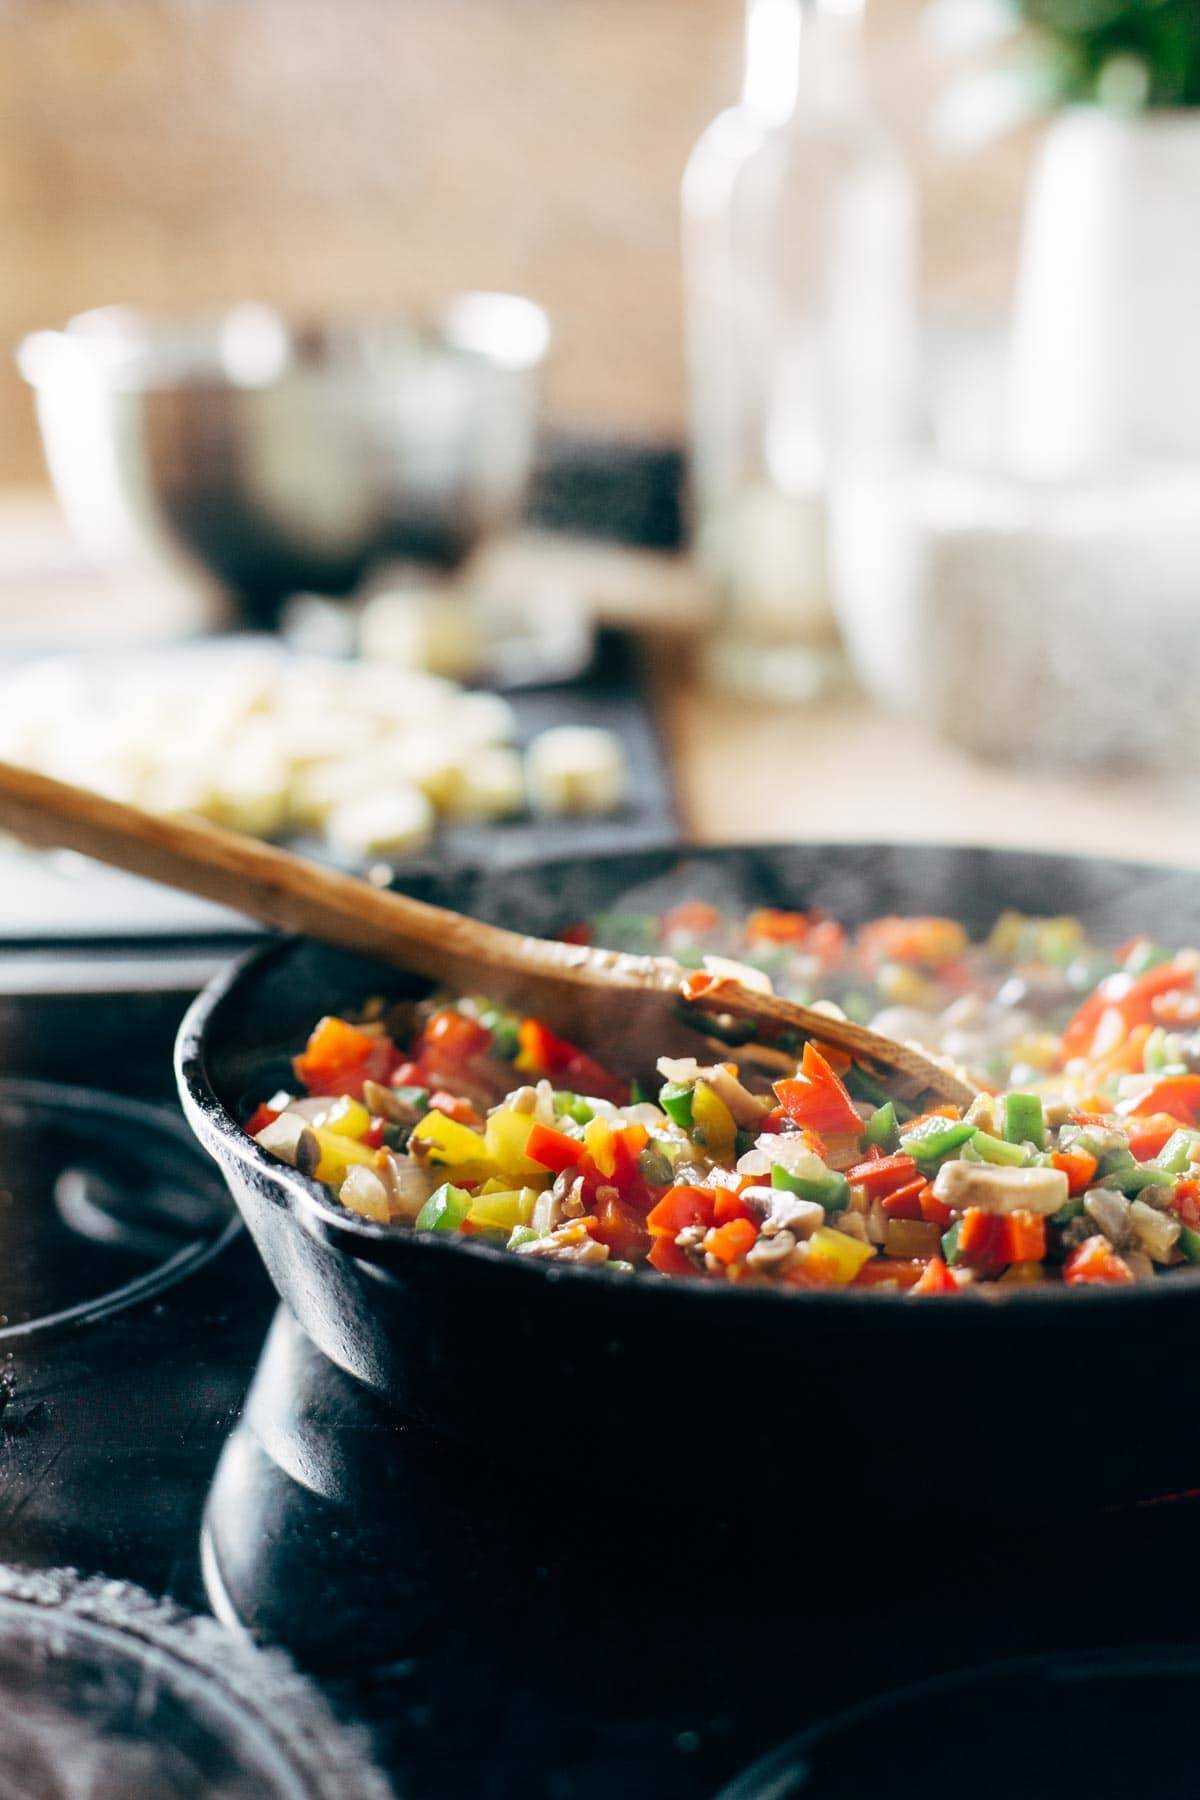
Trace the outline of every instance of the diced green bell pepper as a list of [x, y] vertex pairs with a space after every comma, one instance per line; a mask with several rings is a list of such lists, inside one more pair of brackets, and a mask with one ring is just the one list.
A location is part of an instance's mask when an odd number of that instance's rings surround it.
[[423, 1231], [448, 1231], [457, 1229], [467, 1217], [471, 1206], [471, 1195], [464, 1190], [449, 1183], [443, 1183], [425, 1202], [416, 1218], [415, 1229]]
[[1003, 1103], [1004, 1113], [1004, 1139], [1011, 1144], [1032, 1142], [1039, 1151], [1045, 1148], [1045, 1128], [1042, 1101], [1038, 1095], [1015, 1093], [1006, 1096]]
[[694, 1089], [692, 1085], [666, 1082], [660, 1090], [658, 1104], [666, 1115], [682, 1130], [690, 1132], [693, 1122], [693, 1099]]
[[1169, 1188], [1175, 1185], [1176, 1177], [1168, 1171], [1148, 1165], [1135, 1165], [1128, 1167], [1121, 1167], [1100, 1179], [1096, 1185], [1116, 1190], [1131, 1198], [1135, 1197], [1150, 1186]]
[[507, 1241], [507, 1249], [513, 1250], [525, 1243], [535, 1240], [540, 1235], [534, 1228], [528, 1225], [519, 1225], [514, 1227]]
[[844, 1077], [845, 1084], [853, 1099], [865, 1101], [878, 1107], [883, 1106], [888, 1100], [887, 1091], [880, 1081], [856, 1063], [852, 1063]]
[[1188, 1261], [1192, 1263], [1200, 1263], [1200, 1232], [1188, 1226], [1182, 1226], [1178, 1241], [1178, 1246]]
[[1190, 1155], [1191, 1147], [1200, 1142], [1200, 1133], [1182, 1127], [1171, 1135], [1154, 1161], [1155, 1166], [1175, 1174], [1183, 1174], [1193, 1167]]
[[935, 1117], [922, 1123], [913, 1130], [901, 1135], [900, 1148], [920, 1163], [934, 1161], [957, 1149], [975, 1136], [976, 1128], [972, 1123]]
[[1061, 1226], [1067, 1224], [1071, 1219], [1081, 1216], [1084, 1210], [1084, 1202], [1082, 1194], [1068, 1199], [1050, 1218], [1051, 1225]]
[[669, 1186], [673, 1180], [673, 1165], [660, 1149], [648, 1145], [640, 1154], [638, 1160], [638, 1170], [643, 1180], [650, 1186]]
[[899, 1144], [899, 1130], [894, 1102], [889, 1101], [879, 1107], [867, 1123], [865, 1134], [868, 1143], [890, 1153], [895, 1151]]
[[400, 1101], [422, 1113], [429, 1109], [430, 1089], [418, 1086], [397, 1086], [390, 1090]]
[[941, 1248], [943, 1259], [949, 1266], [957, 1262], [959, 1240], [961, 1229], [961, 1221], [958, 1221], [943, 1234], [941, 1241]]
[[1022, 1166], [1027, 1160], [1027, 1154], [1022, 1143], [1001, 1139], [977, 1129], [972, 1142], [973, 1147], [983, 1161], [1002, 1166]]
[[780, 1166], [775, 1164], [771, 1173], [771, 1186], [793, 1193], [804, 1199], [819, 1203], [829, 1211], [843, 1210], [849, 1201], [850, 1185], [844, 1174], [832, 1171], [810, 1177], [793, 1176]]

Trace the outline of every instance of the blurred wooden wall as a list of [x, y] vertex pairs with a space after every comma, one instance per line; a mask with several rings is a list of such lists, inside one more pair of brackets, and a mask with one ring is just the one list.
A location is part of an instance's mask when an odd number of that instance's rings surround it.
[[[173, 0], [8, 0], [0, 5], [0, 442], [0, 482], [38, 477], [41, 467], [28, 398], [6, 354], [21, 332], [87, 306], [120, 299], [161, 307], [205, 306], [252, 294], [304, 310], [423, 305], [462, 285], [509, 286], [540, 298], [553, 312], [559, 338], [549, 397], [553, 416], [583, 425], [657, 435], [678, 433], [683, 412], [678, 319], [677, 181], [688, 150], [706, 119], [733, 96], [738, 78], [742, 0]], [[937, 162], [922, 142], [927, 105], [948, 73], [915, 25], [917, 0], [874, 0], [870, 47], [878, 95], [922, 167], [931, 287], [943, 299], [971, 308], [1004, 295], [1023, 165], [1021, 145], [957, 167]]]

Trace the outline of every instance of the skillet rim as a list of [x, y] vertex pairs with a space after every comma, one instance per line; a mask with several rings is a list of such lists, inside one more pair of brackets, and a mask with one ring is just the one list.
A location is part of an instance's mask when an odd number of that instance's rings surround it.
[[[1049, 1319], [1064, 1304], [1093, 1316], [1099, 1307], [1179, 1309], [1200, 1303], [1200, 1269], [1120, 1286], [1097, 1284], [1068, 1292], [1062, 1283], [1029, 1284], [1001, 1292], [968, 1291], [956, 1297], [965, 1303], [949, 1307], [908, 1304], [912, 1297], [904, 1290], [745, 1287], [687, 1276], [657, 1281], [595, 1267], [556, 1264], [514, 1256], [502, 1247], [450, 1234], [421, 1233], [369, 1220], [345, 1208], [319, 1183], [273, 1157], [249, 1138], [219, 1096], [207, 1068], [207, 1037], [220, 1013], [261, 970], [288, 957], [307, 940], [291, 933], [241, 953], [214, 976], [190, 1004], [179, 1026], [174, 1049], [174, 1074], [184, 1114], [195, 1136], [223, 1168], [230, 1158], [289, 1209], [312, 1238], [362, 1264], [373, 1277], [389, 1283], [401, 1279], [389, 1263], [412, 1261], [415, 1279], [426, 1259], [453, 1256], [480, 1280], [503, 1279], [534, 1288], [565, 1283], [598, 1301], [607, 1293], [628, 1306], [723, 1306], [729, 1324], [785, 1306], [825, 1320], [843, 1318], [846, 1307], [856, 1310], [858, 1325], [894, 1323], [900, 1315], [922, 1330], [945, 1328], [932, 1322], [948, 1318], [967, 1330], [985, 1330], [1002, 1317]], [[855, 850], [865, 853], [954, 853], [1020, 858], [1025, 862], [1101, 864], [1130, 877], [1192, 876], [1200, 887], [1200, 868], [1035, 848], [955, 842], [858, 839], [738, 842], [703, 845], [667, 837], [661, 843], [633, 847], [628, 856], [668, 854], [718, 861], [743, 855]], [[583, 853], [543, 859], [535, 865], [545, 875], [614, 857]], [[479, 872], [466, 866], [445, 871], [449, 878]]]

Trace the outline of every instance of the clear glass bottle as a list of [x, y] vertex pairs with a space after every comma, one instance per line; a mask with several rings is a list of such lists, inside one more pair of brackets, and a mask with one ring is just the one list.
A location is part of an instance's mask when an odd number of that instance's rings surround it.
[[872, 108], [861, 71], [859, 34], [862, 0], [747, 0], [745, 80], [740, 102], [710, 124], [689, 159], [682, 190], [686, 349], [690, 382], [694, 549], [721, 602], [707, 658], [714, 678], [738, 690], [802, 697], [818, 694], [842, 671], [830, 577], [827, 526], [830, 487], [841, 468], [878, 467], [906, 441], [911, 423], [915, 335], [915, 203], [907, 169]]

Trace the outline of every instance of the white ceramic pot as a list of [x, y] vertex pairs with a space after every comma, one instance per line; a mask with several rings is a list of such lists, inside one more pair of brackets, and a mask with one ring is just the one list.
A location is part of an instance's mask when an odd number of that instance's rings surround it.
[[1156, 112], [1125, 118], [1080, 108], [1057, 118], [1046, 138], [1034, 172], [1023, 233], [1014, 328], [1010, 431], [1014, 462], [1026, 474], [1070, 475], [1132, 454], [1200, 456], [1200, 109]]

